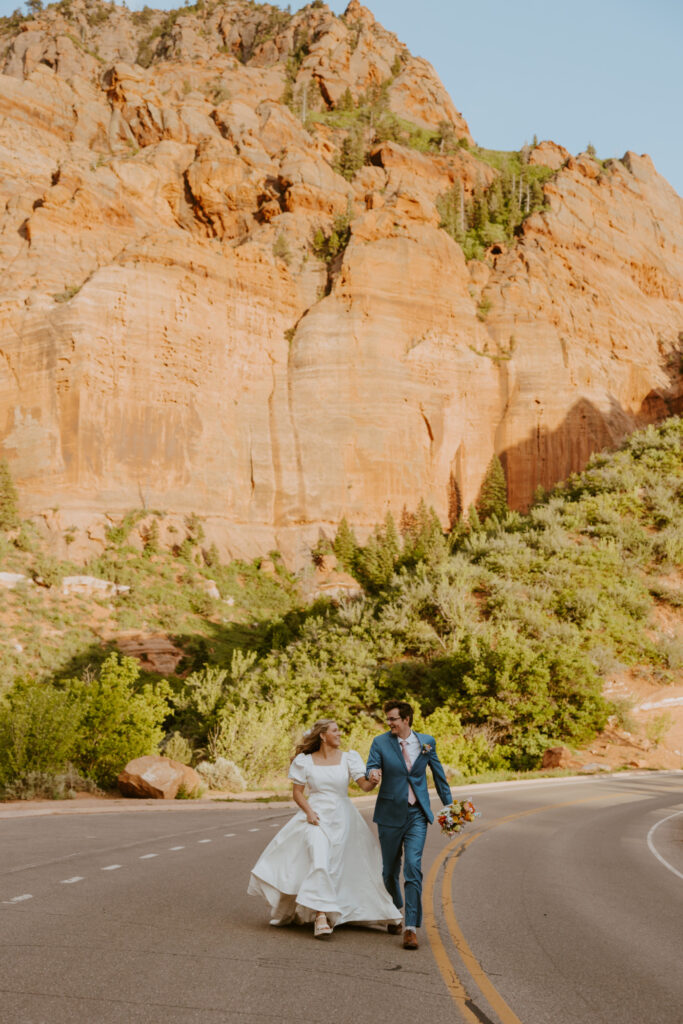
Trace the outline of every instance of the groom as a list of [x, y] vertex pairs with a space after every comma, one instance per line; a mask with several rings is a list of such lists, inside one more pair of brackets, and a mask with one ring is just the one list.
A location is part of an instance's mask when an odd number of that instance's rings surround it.
[[[429, 735], [412, 731], [413, 710], [406, 701], [390, 700], [383, 707], [390, 732], [373, 739], [368, 758], [366, 773], [369, 780], [380, 783], [373, 820], [377, 823], [383, 864], [384, 883], [397, 909], [403, 906], [399, 880], [402, 856], [404, 860], [405, 915], [404, 920], [403, 947], [412, 951], [418, 948], [416, 930], [422, 922], [422, 879], [421, 862], [428, 824], [433, 821], [425, 770], [430, 767], [439, 797], [444, 805], [452, 803], [452, 796], [442, 765], [437, 756], [435, 739]], [[397, 935], [401, 929], [400, 925], [389, 925], [389, 931]]]

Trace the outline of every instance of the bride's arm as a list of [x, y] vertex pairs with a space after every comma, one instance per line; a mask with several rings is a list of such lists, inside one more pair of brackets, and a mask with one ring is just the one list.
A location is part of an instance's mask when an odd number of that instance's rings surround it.
[[305, 796], [305, 786], [295, 783], [293, 785], [293, 801], [305, 812], [308, 823], [315, 825], [319, 825], [319, 818], [316, 812], [312, 809]]
[[356, 784], [363, 790], [367, 792], [372, 791], [376, 787], [377, 783], [376, 781], [371, 781], [364, 776], [355, 779]]
[[[347, 753], [347, 761], [350, 775], [356, 783], [363, 791], [368, 792], [372, 791], [376, 786], [381, 777], [381, 771], [375, 771], [371, 773], [366, 772], [366, 767], [360, 755], [356, 751], [352, 750]], [[372, 774], [372, 778], [368, 778], [368, 774]]]

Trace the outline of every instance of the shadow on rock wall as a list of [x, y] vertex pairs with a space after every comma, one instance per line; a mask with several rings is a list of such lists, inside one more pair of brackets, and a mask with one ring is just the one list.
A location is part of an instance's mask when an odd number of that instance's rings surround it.
[[507, 482], [509, 507], [522, 511], [527, 510], [539, 485], [548, 490], [572, 473], [582, 471], [591, 456], [602, 449], [616, 447], [626, 435], [638, 428], [683, 412], [683, 379], [680, 364], [669, 374], [670, 388], [665, 391], [653, 390], [646, 396], [637, 412], [628, 411], [613, 399], [608, 409], [601, 409], [587, 399], [582, 399], [573, 405], [560, 426], [554, 430], [548, 430], [539, 423], [534, 432], [521, 442], [503, 451], [500, 456]]

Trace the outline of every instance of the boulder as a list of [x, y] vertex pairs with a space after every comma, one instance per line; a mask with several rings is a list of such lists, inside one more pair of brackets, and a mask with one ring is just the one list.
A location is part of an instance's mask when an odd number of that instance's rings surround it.
[[202, 786], [202, 780], [195, 770], [177, 761], [156, 755], [149, 755], [131, 760], [117, 778], [118, 788], [124, 796], [135, 798], [175, 799], [181, 787], [189, 795], [196, 794]]
[[561, 768], [566, 768], [571, 767], [575, 764], [570, 750], [564, 746], [557, 746], [546, 750], [543, 755], [542, 764], [542, 769]]
[[61, 584], [61, 589], [64, 594], [75, 594], [88, 597], [111, 597], [130, 591], [130, 586], [118, 584], [113, 582], [85, 575], [63, 577]]
[[363, 592], [362, 586], [348, 573], [336, 571], [324, 572], [317, 570], [314, 576], [310, 593], [310, 599], [315, 600], [322, 597], [326, 597], [333, 601], [337, 602], [343, 599], [353, 599], [362, 596]]
[[19, 573], [7, 572], [0, 572], [0, 588], [11, 590], [22, 584], [32, 584], [33, 581], [25, 575]]
[[131, 632], [126, 634], [117, 634], [116, 643], [122, 654], [137, 658], [145, 669], [167, 675], [175, 672], [184, 652], [173, 644], [166, 634], [146, 634], [139, 632]]
[[198, 589], [200, 589], [210, 597], [219, 601], [221, 595], [218, 587], [215, 581], [211, 579], [204, 579], [198, 582]]

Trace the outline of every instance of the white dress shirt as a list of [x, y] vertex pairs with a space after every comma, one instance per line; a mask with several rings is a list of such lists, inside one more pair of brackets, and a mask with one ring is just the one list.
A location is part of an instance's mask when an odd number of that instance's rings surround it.
[[411, 729], [410, 736], [404, 741], [400, 741], [405, 743], [407, 752], [412, 766], [421, 752], [421, 744], [415, 732]]

